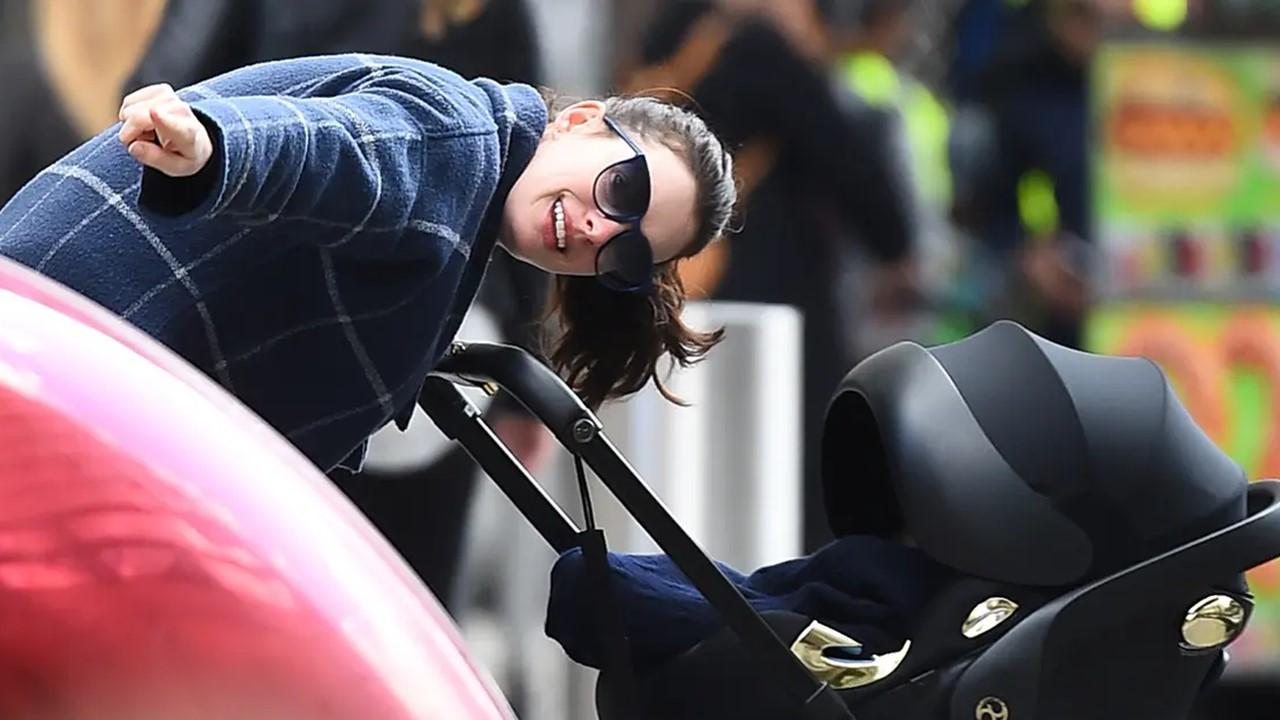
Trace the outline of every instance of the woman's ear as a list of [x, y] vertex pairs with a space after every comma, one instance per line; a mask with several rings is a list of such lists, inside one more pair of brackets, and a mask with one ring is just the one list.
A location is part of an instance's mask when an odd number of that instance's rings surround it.
[[557, 135], [572, 132], [596, 132], [603, 123], [603, 117], [605, 113], [605, 106], [603, 102], [596, 100], [586, 100], [575, 103], [559, 112], [552, 125]]

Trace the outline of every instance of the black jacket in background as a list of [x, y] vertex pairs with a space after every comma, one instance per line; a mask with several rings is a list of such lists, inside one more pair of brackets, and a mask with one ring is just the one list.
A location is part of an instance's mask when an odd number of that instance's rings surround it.
[[[764, 21], [744, 20], [735, 25], [712, 66], [690, 92], [708, 123], [733, 150], [761, 138], [772, 141], [778, 152], [776, 164], [749, 195], [742, 212], [742, 231], [728, 239], [728, 263], [714, 299], [792, 305], [803, 313], [802, 414], [805, 550], [814, 551], [830, 538], [823, 504], [819, 442], [826, 406], [838, 382], [856, 361], [851, 332], [838, 305], [842, 246], [853, 238], [880, 260], [896, 260], [910, 252], [916, 230], [910, 210], [911, 198], [884, 132], [888, 125], [851, 116], [839, 105], [828, 77], [796, 51], [779, 31]], [[641, 49], [645, 65], [657, 64], [676, 52], [705, 13], [716, 11], [707, 0], [679, 0], [668, 5], [647, 34]]]
[[[787, 39], [764, 20], [744, 20], [739, 22], [711, 69], [691, 91], [704, 117], [732, 149], [761, 136], [779, 142], [782, 168], [796, 184], [795, 190], [828, 202], [874, 255], [883, 260], [895, 260], [910, 252], [916, 230], [910, 211], [910, 194], [895, 177], [892, 155], [881, 137], [854, 132], [847, 114], [837, 103], [827, 77], [791, 47]], [[705, 0], [681, 0], [668, 6], [650, 29], [642, 46], [642, 63], [657, 64], [678, 50], [695, 24], [714, 6]]]

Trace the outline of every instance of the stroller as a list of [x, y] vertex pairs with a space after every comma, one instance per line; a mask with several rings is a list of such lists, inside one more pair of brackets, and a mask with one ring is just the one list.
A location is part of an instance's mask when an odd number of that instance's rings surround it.
[[[870, 657], [848, 652], [859, 644], [815, 618], [785, 611], [757, 612], [677, 523], [609, 441], [596, 418], [558, 378], [522, 350], [503, 346], [457, 344], [425, 386], [419, 402], [446, 435], [461, 442], [552, 547], [561, 553], [579, 546], [595, 570], [599, 631], [607, 638], [608, 663], [597, 684], [597, 706], [603, 720], [722, 718], [738, 720], [826, 719], [1017, 720], [1174, 720], [1187, 717], [1197, 697], [1223, 673], [1229, 644], [1246, 628], [1253, 607], [1242, 573], [1280, 555], [1280, 481], [1248, 482], [1245, 474], [1198, 429], [1156, 367], [1146, 360], [1092, 355], [1051, 344], [1013, 323], [1001, 322], [959, 342], [929, 349], [901, 342], [865, 360], [844, 379], [830, 405], [824, 431], [822, 463], [829, 523], [837, 536], [860, 534], [906, 539], [957, 576], [931, 598], [901, 650]], [[588, 526], [590, 510], [581, 462], [588, 465], [723, 618], [723, 629], [655, 670], [637, 676], [628, 664], [625, 638], [611, 612], [603, 533], [579, 528], [508, 453], [459, 390], [459, 384], [506, 390], [545, 423], [576, 459]]]

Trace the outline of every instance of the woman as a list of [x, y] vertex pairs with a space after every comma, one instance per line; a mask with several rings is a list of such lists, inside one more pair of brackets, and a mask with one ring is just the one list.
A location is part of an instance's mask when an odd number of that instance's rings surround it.
[[447, 349], [495, 245], [558, 276], [554, 297], [562, 328], [550, 359], [590, 405], [635, 391], [653, 378], [662, 354], [686, 364], [703, 355], [719, 337], [692, 331], [678, 320], [684, 298], [673, 261], [694, 254], [724, 230], [736, 196], [730, 156], [700, 120], [684, 111], [644, 97], [580, 102], [552, 111], [535, 88], [462, 78], [435, 65], [401, 58], [346, 55], [282, 61], [238, 70], [177, 93], [167, 86], [149, 86], [125, 98], [120, 124], [42, 172], [0, 211], [0, 252], [74, 288], [144, 329], [224, 385], [326, 471], [339, 464], [358, 469], [366, 437], [388, 421], [408, 418], [423, 379]]

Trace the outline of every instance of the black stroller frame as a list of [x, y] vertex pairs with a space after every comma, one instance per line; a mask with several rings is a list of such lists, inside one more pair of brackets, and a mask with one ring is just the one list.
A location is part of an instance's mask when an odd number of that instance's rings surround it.
[[418, 402], [448, 438], [459, 441], [555, 551], [561, 553], [579, 546], [582, 531], [508, 451], [455, 384], [478, 386], [493, 394], [500, 385], [548, 427], [564, 447], [587, 463], [604, 485], [689, 578], [757, 660], [762, 676], [779, 685], [792, 699], [798, 720], [853, 720], [853, 714], [826, 684], [814, 678], [691, 537], [686, 533], [604, 433], [602, 424], [558, 376], [523, 350], [504, 345], [454, 343], [449, 354], [425, 384]]
[[[885, 690], [835, 688], [817, 677], [779, 636], [778, 626], [789, 636], [805, 626], [765, 621], [675, 520], [604, 433], [600, 421], [552, 371], [521, 349], [501, 345], [456, 343], [424, 386], [419, 403], [447, 437], [459, 441], [557, 553], [583, 545], [583, 531], [512, 456], [456, 385], [506, 390], [549, 428], [561, 444], [586, 464], [695, 586], [722, 618], [727, 630], [704, 645], [732, 643], [736, 654], [751, 658], [734, 678], [720, 680], [677, 662], [674, 674], [683, 673], [705, 696], [754, 684], [777, 687], [786, 704], [750, 717], [853, 720], [855, 707], [862, 718], [896, 717], [935, 720], [1097, 720], [1183, 717], [1204, 685], [1218, 677], [1226, 661], [1225, 647], [1246, 625], [1253, 599], [1231, 578], [1280, 555], [1280, 481], [1258, 481], [1247, 486], [1244, 519], [1083, 586], [1027, 598], [997, 619], [1019, 618], [974, 641], [958, 637], [951, 617], [922, 620], [920, 634], [947, 638], [913, 648], [895, 683]], [[1132, 686], [1145, 697], [1090, 708], [1089, 700], [1116, 694], [1117, 678], [1100, 678], [1088, 661], [1097, 651], [1132, 674]], [[975, 599], [999, 598], [999, 584], [970, 578], [947, 590], [950, 607], [974, 607]], [[1167, 643], [1188, 606], [1198, 615], [1187, 614], [1181, 637], [1194, 620], [1223, 631], [1221, 640], [1200, 645]], [[610, 694], [628, 692], [630, 681], [617, 682], [615, 668], [606, 667], [598, 691], [598, 704], [608, 704]], [[1132, 636], [1129, 647], [1091, 649], [1082, 639], [1111, 633]], [[933, 690], [940, 696], [923, 705], [902, 702], [902, 696]], [[646, 717], [614, 703], [605, 718]], [[687, 717], [745, 717], [740, 712], [703, 710]], [[1135, 612], [1156, 619], [1143, 623], [1125, 623]], [[880, 709], [865, 714], [861, 700], [879, 701]], [[854, 668], [872, 661], [849, 661]]]

